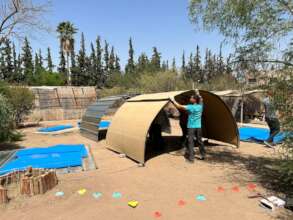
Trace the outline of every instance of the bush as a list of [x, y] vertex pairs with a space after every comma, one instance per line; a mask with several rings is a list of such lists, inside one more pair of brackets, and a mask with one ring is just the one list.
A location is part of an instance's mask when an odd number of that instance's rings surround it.
[[274, 92], [274, 103], [279, 112], [281, 116], [280, 121], [281, 121], [282, 129], [283, 131], [288, 133], [288, 134], [283, 145], [282, 144], [283, 150], [282, 159], [279, 168], [280, 177], [281, 181], [280, 185], [284, 188], [289, 190], [290, 188], [291, 198], [293, 195], [293, 146], [293, 87], [293, 70], [288, 69], [283, 71], [283, 76], [274, 81], [271, 85], [269, 89]]
[[8, 101], [4, 96], [0, 94], [0, 143], [7, 141], [9, 141], [13, 131], [13, 114], [12, 109]]
[[0, 87], [0, 94], [2, 93], [7, 99], [11, 107], [12, 111], [12, 116], [14, 120], [16, 126], [17, 126], [24, 121], [25, 117], [30, 113], [34, 106], [34, 95], [28, 88], [16, 86], [14, 87], [10, 87], [3, 85], [1, 86]]

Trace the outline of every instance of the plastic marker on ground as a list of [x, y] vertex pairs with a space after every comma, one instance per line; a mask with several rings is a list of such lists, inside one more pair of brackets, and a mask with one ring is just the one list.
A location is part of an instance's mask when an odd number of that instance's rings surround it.
[[79, 190], [78, 191], [79, 196], [80, 195], [84, 195], [87, 191], [86, 189], [81, 189]]
[[134, 201], [129, 201], [128, 203], [128, 207], [129, 206], [133, 208], [136, 208], [138, 205], [139, 204], [138, 201], [132, 200]]
[[113, 198], [117, 199], [122, 197], [122, 194], [119, 192], [114, 192], [112, 195]]
[[196, 198], [197, 201], [206, 201], [206, 197], [203, 195], [197, 195]]
[[102, 195], [102, 193], [100, 192], [95, 192], [91, 195], [96, 199], [99, 199]]
[[256, 184], [250, 183], [247, 185], [248, 190], [253, 191], [255, 191], [256, 187]]
[[64, 196], [64, 192], [60, 191], [58, 192], [56, 192], [55, 195], [56, 197], [60, 197]]
[[217, 189], [218, 192], [224, 192], [226, 190], [221, 186], [220, 185]]
[[154, 212], [154, 216], [155, 218], [159, 218], [163, 216], [162, 215], [159, 211], [155, 211], [157, 212]]
[[238, 186], [234, 186], [232, 189], [233, 192], [240, 192], [240, 190]]
[[186, 202], [183, 200], [179, 200], [177, 204], [179, 205], [177, 206], [181, 206], [181, 207], [186, 205]]

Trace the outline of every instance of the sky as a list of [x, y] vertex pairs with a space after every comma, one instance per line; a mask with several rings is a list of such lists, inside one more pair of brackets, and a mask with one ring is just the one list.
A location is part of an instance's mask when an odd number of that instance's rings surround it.
[[[220, 45], [223, 39], [220, 34], [214, 32], [210, 33], [204, 32], [196, 29], [194, 25], [189, 21], [188, 12], [188, 0], [52, 0], [51, 10], [45, 16], [50, 27], [55, 30], [58, 24], [63, 21], [70, 21], [78, 28], [78, 32], [75, 37], [76, 41], [76, 50], [79, 49], [81, 31], [84, 32], [87, 50], [89, 52], [90, 42], [94, 42], [98, 34], [103, 40], [107, 40], [115, 49], [121, 60], [122, 65], [126, 64], [128, 57], [128, 39], [132, 37], [136, 57], [143, 52], [151, 55], [153, 46], [156, 46], [161, 53], [164, 60], [169, 60], [169, 63], [175, 56], [177, 63], [180, 67], [183, 50], [188, 54], [195, 51], [197, 43], [200, 46], [203, 58], [206, 47], [210, 49], [215, 53], [219, 52]], [[59, 43], [56, 32], [34, 36], [31, 40], [33, 50], [41, 49], [44, 55], [48, 46], [51, 48], [54, 64], [58, 64], [59, 48]], [[224, 56], [229, 54], [230, 48], [228, 44], [223, 47]], [[34, 0], [40, 3], [46, 0]]]

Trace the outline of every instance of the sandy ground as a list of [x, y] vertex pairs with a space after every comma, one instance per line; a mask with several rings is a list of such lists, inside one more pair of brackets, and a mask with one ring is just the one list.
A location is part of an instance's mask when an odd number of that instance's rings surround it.
[[[211, 146], [207, 147], [208, 156], [206, 161], [197, 161], [193, 164], [187, 164], [182, 156], [177, 156], [170, 153], [162, 153], [148, 160], [145, 167], [138, 167], [135, 162], [127, 158], [120, 158], [118, 154], [106, 149], [105, 140], [97, 143], [83, 137], [77, 132], [55, 136], [47, 136], [33, 133], [37, 128], [22, 129], [26, 135], [25, 139], [18, 144], [25, 147], [48, 146], [56, 144], [72, 144], [81, 143], [91, 146], [98, 169], [93, 171], [59, 175], [60, 182], [57, 187], [43, 195], [27, 198], [16, 199], [0, 209], [0, 220], [25, 219], [29, 220], [52, 219], [87, 219], [116, 220], [122, 219], [135, 220], [154, 219], [181, 220], [198, 219], [216, 220], [255, 219], [259, 220], [272, 219], [293, 219], [293, 215], [289, 214], [283, 215], [283, 211], [270, 212], [258, 206], [259, 199], [247, 199], [248, 195], [254, 194], [247, 189], [247, 184], [256, 183], [256, 192], [269, 193], [263, 182], [262, 171], [255, 169], [252, 165], [260, 161], [274, 158], [275, 151], [261, 145], [249, 143], [241, 143], [240, 149], [224, 146]], [[127, 202], [131, 200], [136, 200], [140, 203], [136, 209], [128, 207]], [[197, 194], [202, 194], [206, 197], [206, 201], [200, 202], [195, 199]], [[82, 196], [77, 194], [77, 189], [86, 188], [88, 192]], [[118, 199], [112, 198], [112, 192], [121, 192], [122, 197]], [[98, 200], [93, 198], [92, 192], [101, 192], [102, 196]], [[55, 197], [56, 191], [62, 191], [66, 194], [60, 198]], [[232, 190], [234, 186], [239, 186], [239, 193]], [[218, 187], [222, 187], [226, 190], [222, 192], [216, 191]], [[161, 212], [161, 217], [156, 216], [154, 212]], [[183, 200], [185, 204], [179, 205], [178, 200]], [[56, 124], [56, 121], [49, 124]]]

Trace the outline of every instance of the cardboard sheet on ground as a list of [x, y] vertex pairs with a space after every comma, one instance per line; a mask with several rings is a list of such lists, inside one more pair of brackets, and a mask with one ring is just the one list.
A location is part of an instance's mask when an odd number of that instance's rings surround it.
[[17, 151], [10, 161], [4, 164], [0, 169], [0, 175], [10, 172], [14, 170], [23, 170], [30, 166], [34, 168], [39, 168], [54, 169], [70, 167], [82, 166], [82, 159], [88, 156], [85, 146], [82, 143], [77, 145], [57, 145], [49, 147], [43, 148], [36, 148], [24, 149]]
[[[266, 140], [269, 136], [269, 129], [264, 128], [246, 127], [242, 127], [240, 128], [239, 129], [240, 139], [241, 141], [256, 142], [262, 142]], [[285, 139], [286, 135], [286, 133], [285, 132], [281, 132], [276, 136], [275, 137], [273, 142], [277, 144], [280, 143]]]

